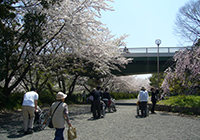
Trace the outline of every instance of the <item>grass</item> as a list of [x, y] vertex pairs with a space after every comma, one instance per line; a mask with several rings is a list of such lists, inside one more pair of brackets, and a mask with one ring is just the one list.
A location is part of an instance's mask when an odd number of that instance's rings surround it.
[[170, 105], [171, 106], [187, 107], [196, 108], [200, 107], [200, 96], [190, 95], [180, 95], [176, 96], [166, 97], [166, 99], [164, 100], [159, 101], [158, 104]]

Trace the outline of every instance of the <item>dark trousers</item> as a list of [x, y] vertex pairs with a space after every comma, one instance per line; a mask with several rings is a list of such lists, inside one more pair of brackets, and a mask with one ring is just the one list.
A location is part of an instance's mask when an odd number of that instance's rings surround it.
[[141, 110], [141, 114], [143, 117], [147, 117], [146, 116], [147, 112], [146, 114], [147, 106], [147, 102], [140, 102]]
[[94, 100], [93, 103], [93, 118], [96, 118], [97, 117], [96, 110], [98, 114], [98, 118], [100, 118], [101, 114], [100, 113], [100, 100]]
[[65, 128], [56, 128], [55, 136], [54, 140], [64, 140], [63, 132]]
[[93, 112], [93, 101], [91, 101], [91, 112]]
[[104, 102], [106, 106], [105, 107], [105, 111], [107, 109], [108, 105], [108, 101], [104, 101]]
[[155, 108], [156, 102], [157, 101], [152, 101], [152, 105], [151, 112], [153, 113]]

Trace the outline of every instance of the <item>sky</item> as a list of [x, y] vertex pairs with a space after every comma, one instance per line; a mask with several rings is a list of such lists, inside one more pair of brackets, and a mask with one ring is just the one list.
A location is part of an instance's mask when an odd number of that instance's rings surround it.
[[160, 47], [179, 47], [193, 44], [190, 42], [185, 42], [176, 36], [174, 32], [174, 28], [176, 16], [180, 8], [191, 0], [114, 0], [114, 3], [108, 3], [112, 5], [115, 11], [110, 11], [102, 12], [102, 16], [101, 20], [112, 32], [112, 34], [118, 37], [124, 34], [128, 34], [130, 36], [125, 40], [128, 48], [137, 47], [156, 47], [155, 40], [160, 38], [162, 42]]
[[[124, 34], [128, 34], [129, 36], [125, 41], [127, 44], [127, 48], [148, 47], [156, 47], [155, 40], [160, 38], [162, 42], [160, 47], [180, 47], [185, 46], [192, 45], [192, 42], [185, 42], [175, 35], [174, 29], [176, 16], [180, 8], [191, 0], [114, 0], [114, 3], [108, 3], [113, 7], [115, 11], [110, 11], [102, 12], [102, 16], [101, 21], [111, 30], [112, 34], [118, 37]], [[151, 76], [151, 74], [146, 74], [144, 75], [137, 75], [138, 77], [143, 78], [147, 78]]]

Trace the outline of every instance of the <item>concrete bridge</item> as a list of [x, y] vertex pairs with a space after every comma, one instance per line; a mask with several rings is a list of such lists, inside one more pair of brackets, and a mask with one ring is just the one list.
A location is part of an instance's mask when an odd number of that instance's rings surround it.
[[[140, 47], [142, 48], [127, 48], [127, 50], [123, 49], [121, 49], [122, 55], [123, 55], [128, 58], [133, 58], [133, 61], [127, 65], [125, 69], [124, 70], [122, 67], [121, 72], [113, 71], [112, 73], [116, 75], [128, 75], [141, 74], [156, 73], [157, 71], [157, 58], [158, 54], [157, 47], [150, 47], [146, 48]], [[177, 52], [182, 49], [185, 49], [189, 47], [159, 47], [159, 71], [162, 72], [163, 72], [170, 66], [174, 63], [173, 57], [175, 54]]]

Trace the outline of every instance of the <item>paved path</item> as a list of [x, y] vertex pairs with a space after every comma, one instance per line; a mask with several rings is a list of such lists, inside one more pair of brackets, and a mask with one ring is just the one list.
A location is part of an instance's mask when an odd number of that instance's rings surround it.
[[[105, 117], [94, 121], [91, 117], [93, 115], [89, 112], [90, 108], [90, 105], [74, 106], [69, 106], [69, 109], [76, 110], [75, 112], [71, 111], [70, 116], [71, 121], [73, 125], [77, 130], [78, 137], [77, 140], [200, 140], [200, 132], [199, 134], [200, 126], [200, 118], [194, 117], [183, 117], [175, 114], [162, 112], [157, 112], [157, 114], [151, 115], [146, 118], [141, 118], [136, 116], [136, 105], [127, 105], [117, 105], [117, 113], [107, 113]], [[3, 115], [0, 116], [0, 140], [10, 139], [15, 140], [51, 140], [54, 138], [54, 134], [55, 130], [53, 129], [46, 128], [42, 131], [36, 132], [34, 134], [30, 135], [23, 136], [20, 130], [22, 129], [22, 119], [18, 113], [18, 116], [8, 116], [13, 121], [9, 121], [3, 118], [8, 121], [2, 121]], [[133, 99], [128, 101], [123, 101], [128, 104], [133, 103]], [[65, 129], [64, 135], [67, 140], [67, 131]], [[118, 101], [118, 103], [122, 103], [122, 101]]]

